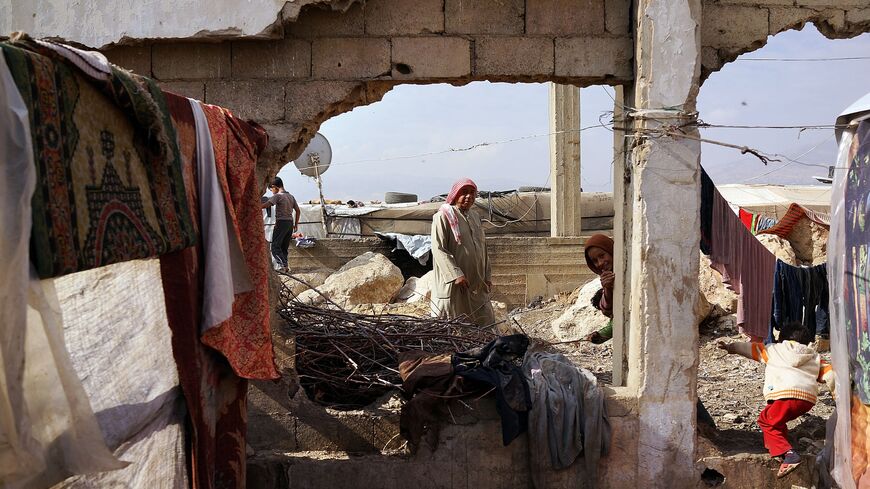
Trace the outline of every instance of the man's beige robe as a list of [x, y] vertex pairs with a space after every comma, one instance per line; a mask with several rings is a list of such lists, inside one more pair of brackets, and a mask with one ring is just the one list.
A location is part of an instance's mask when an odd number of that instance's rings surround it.
[[[491, 269], [486, 249], [485, 236], [479, 216], [472, 210], [464, 213], [454, 206], [459, 223], [461, 244], [457, 243], [446, 216], [440, 211], [434, 215], [431, 231], [432, 253], [435, 279], [432, 288], [432, 310], [434, 316], [452, 318], [466, 315], [475, 323], [482, 326], [491, 326], [495, 321], [486, 283], [491, 280]], [[464, 275], [468, 282], [468, 288], [456, 286], [454, 281]]]

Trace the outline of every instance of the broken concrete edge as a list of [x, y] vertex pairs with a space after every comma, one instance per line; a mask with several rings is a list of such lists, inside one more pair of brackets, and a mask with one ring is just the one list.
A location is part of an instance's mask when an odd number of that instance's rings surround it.
[[[457, 87], [480, 81], [487, 81], [493, 83], [536, 83], [551, 82], [584, 86], [594, 84], [592, 79], [545, 76], [518, 77], [514, 76], [470, 76], [461, 78], [405, 81], [388, 79], [365, 81], [360, 81], [340, 100], [330, 103], [314, 116], [304, 121], [290, 121], [282, 123], [266, 123], [262, 124], [269, 135], [269, 145], [260, 158], [258, 166], [258, 178], [265, 186], [270, 175], [274, 175], [284, 166], [299, 156], [324, 122], [339, 115], [382, 100], [385, 94], [397, 86], [403, 84], [425, 85], [430, 84], [449, 84]], [[604, 79], [595, 77], [595, 84], [614, 86], [630, 83], [631, 80], [605, 75]]]

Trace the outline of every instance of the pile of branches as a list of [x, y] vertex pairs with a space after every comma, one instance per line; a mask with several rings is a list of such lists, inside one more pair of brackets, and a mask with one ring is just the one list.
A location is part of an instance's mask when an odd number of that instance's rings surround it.
[[422, 318], [396, 314], [371, 315], [348, 312], [324, 296], [325, 304], [320, 306], [307, 304], [298, 300], [288, 286], [281, 287], [279, 313], [295, 336], [295, 364], [300, 383], [310, 398], [320, 404], [342, 409], [354, 409], [366, 406], [390, 390], [401, 387], [398, 362], [399, 353], [410, 350], [420, 350], [436, 354], [458, 352], [481, 346], [496, 338], [489, 328], [482, 328], [459, 319]]

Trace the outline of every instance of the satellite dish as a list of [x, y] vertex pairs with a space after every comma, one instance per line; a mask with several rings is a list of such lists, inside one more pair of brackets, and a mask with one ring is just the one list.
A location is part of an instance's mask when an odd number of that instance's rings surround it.
[[328, 141], [319, 131], [310, 141], [302, 153], [293, 163], [301, 174], [309, 177], [316, 178], [326, 172], [330, 164], [332, 157], [332, 152], [331, 147]]

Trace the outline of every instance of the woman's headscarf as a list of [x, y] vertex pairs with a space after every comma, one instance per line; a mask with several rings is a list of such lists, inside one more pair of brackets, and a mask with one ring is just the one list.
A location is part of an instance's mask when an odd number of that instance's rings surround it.
[[459, 227], [458, 216], [457, 218], [455, 209], [452, 206], [455, 202], [461, 190], [467, 187], [472, 187], [477, 193], [477, 186], [471, 179], [463, 178], [454, 183], [446, 199], [447, 203], [442, 205], [439, 210], [446, 217], [457, 244], [461, 244], [462, 239]]
[[612, 238], [602, 234], [596, 234], [591, 236], [585, 241], [584, 248], [584, 254], [587, 265], [595, 274], [599, 275], [603, 272], [594, 265], [593, 261], [589, 258], [589, 251], [593, 246], [601, 249], [608, 253], [613, 257], [614, 253], [614, 242]]
[[454, 204], [461, 190], [466, 187], [472, 187], [476, 193], [477, 191], [477, 185], [470, 179], [466, 178], [462, 178], [454, 183], [445, 201], [452, 206]]

